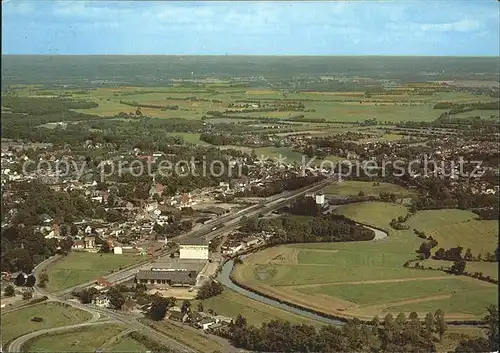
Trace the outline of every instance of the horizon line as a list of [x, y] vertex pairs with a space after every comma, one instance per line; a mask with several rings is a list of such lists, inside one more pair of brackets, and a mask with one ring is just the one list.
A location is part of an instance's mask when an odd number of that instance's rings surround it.
[[201, 57], [419, 57], [446, 58], [450, 57], [463, 58], [499, 58], [500, 55], [436, 55], [414, 54], [400, 54], [396, 55], [390, 54], [345, 54], [341, 55], [329, 54], [46, 54], [48, 53], [38, 54], [2, 53], [1, 56], [60, 56], [62, 57], [67, 56], [135, 56], [161, 56], [180, 57], [184, 56]]

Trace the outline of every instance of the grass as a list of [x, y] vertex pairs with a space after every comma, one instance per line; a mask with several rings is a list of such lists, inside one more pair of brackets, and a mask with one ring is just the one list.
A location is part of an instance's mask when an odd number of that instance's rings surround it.
[[[431, 227], [455, 224], [469, 224], [470, 212], [457, 210], [437, 210], [418, 213], [409, 219], [410, 230], [390, 230], [389, 237], [379, 241], [336, 243], [295, 244], [270, 248], [246, 257], [243, 264], [237, 266], [234, 273], [236, 279], [262, 292], [318, 310], [336, 315], [369, 319], [375, 315], [384, 316], [388, 311], [393, 313], [417, 311], [421, 314], [439, 309], [444, 310], [448, 318], [458, 320], [479, 318], [484, 314], [486, 305], [496, 302], [497, 289], [495, 285], [467, 277], [458, 277], [438, 271], [424, 271], [401, 267], [405, 262], [415, 258], [415, 251], [422, 241], [411, 230], [425, 224]], [[406, 208], [399, 204], [376, 202], [365, 202], [340, 206], [335, 211], [357, 221], [387, 229], [391, 219], [407, 213]], [[486, 274], [486, 264], [476, 263], [470, 266], [481, 266]]]
[[[401, 216], [405, 216], [408, 211], [406, 207], [400, 204], [389, 203], [385, 202], [364, 202], [360, 203], [356, 203], [344, 205], [335, 210], [335, 214], [341, 214], [349, 218], [359, 222], [381, 228], [390, 232], [391, 230], [389, 224], [392, 219]], [[340, 184], [346, 183], [344, 182]]]
[[49, 280], [47, 287], [47, 291], [56, 291], [74, 286], [79, 284], [88, 282], [111, 273], [112, 272], [141, 261], [144, 259], [138, 255], [126, 254], [121, 255], [109, 254], [105, 254], [82, 252], [72, 252], [60, 260], [50, 265], [47, 269]]
[[[79, 323], [88, 320], [92, 317], [91, 314], [71, 307], [66, 307], [60, 304], [54, 303], [43, 303], [1, 315], [2, 340], [4, 344], [15, 338], [31, 332], [46, 329], [65, 326]], [[39, 323], [31, 321], [32, 317], [42, 317], [44, 321]]]
[[110, 346], [105, 350], [109, 352], [114, 352], [118, 353], [123, 352], [131, 352], [135, 353], [142, 352], [146, 352], [150, 350], [139, 342], [135, 340], [130, 337], [125, 337], [120, 339], [120, 340], [121, 341], [116, 344]]
[[168, 133], [168, 135], [182, 137], [184, 142], [201, 145], [209, 145], [207, 142], [200, 140], [200, 133], [181, 133], [175, 132], [177, 133]]
[[434, 295], [453, 293], [460, 291], [472, 291], [477, 289], [477, 284], [470, 281], [461, 280], [460, 278], [451, 278], [449, 279], [441, 279], [420, 281], [418, 280], [406, 282], [379, 283], [321, 286], [299, 290], [308, 293], [318, 293], [340, 298], [350, 301], [362, 306], [380, 304], [400, 300], [422, 298]]
[[[498, 279], [498, 264], [495, 262], [488, 262], [480, 261], [482, 262], [474, 261], [467, 261], [465, 272], [474, 273], [476, 272], [481, 273], [485, 276], [489, 276], [494, 279]], [[440, 268], [441, 267], [445, 268], [449, 268], [453, 265], [453, 261], [426, 259], [428, 260], [422, 261], [422, 265], [426, 267]]]
[[97, 326], [80, 328], [77, 330], [66, 331], [62, 332], [35, 338], [27, 342], [24, 347], [24, 351], [35, 352], [93, 352], [97, 349], [103, 346], [112, 338], [124, 330], [124, 327], [113, 325], [99, 325]]
[[408, 197], [413, 195], [416, 193], [414, 191], [407, 189], [398, 185], [387, 183], [380, 183], [376, 187], [373, 182], [353, 181], [344, 181], [342, 182], [331, 185], [324, 190], [326, 194], [331, 194], [337, 196], [350, 196], [357, 195], [362, 192], [367, 195], [379, 196], [380, 193], [393, 193], [400, 197]]
[[174, 324], [167, 319], [160, 322], [151, 322], [151, 326], [156, 330], [163, 333], [188, 346], [200, 352], [212, 352], [217, 350], [222, 351], [223, 347], [221, 344], [211, 339], [200, 331], [195, 329], [190, 329]]
[[[249, 324], [260, 326], [260, 324], [273, 320], [285, 320], [295, 324], [303, 324], [321, 325], [321, 323], [265, 304], [259, 302], [237, 293], [227, 288], [221, 294], [202, 301], [205, 313], [210, 309], [220, 315], [236, 318], [238, 314], [243, 315], [247, 320]], [[196, 309], [197, 302], [192, 305]]]
[[263, 147], [261, 148], [256, 148], [255, 151], [256, 154], [259, 158], [262, 154], [269, 159], [274, 160], [277, 158], [285, 158], [284, 163], [302, 163], [303, 156], [300, 152], [292, 151], [291, 149], [284, 147]]
[[407, 222], [409, 226], [424, 232], [438, 241], [438, 248], [442, 247], [446, 249], [451, 247], [460, 246], [464, 247], [464, 253], [467, 248], [471, 249], [473, 255], [476, 256], [480, 253], [484, 256], [485, 252], [493, 253], [498, 245], [498, 233], [499, 229], [498, 222], [494, 220], [476, 220], [477, 215], [468, 211], [453, 209], [446, 209], [442, 210], [420, 211]]

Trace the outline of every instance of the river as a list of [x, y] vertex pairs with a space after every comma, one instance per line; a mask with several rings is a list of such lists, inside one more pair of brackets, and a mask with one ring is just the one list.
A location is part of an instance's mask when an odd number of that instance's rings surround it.
[[[329, 318], [304, 310], [291, 306], [255, 293], [241, 287], [236, 284], [229, 278], [234, 265], [233, 260], [228, 260], [223, 266], [221, 271], [217, 277], [217, 280], [232, 290], [249, 298], [274, 307], [311, 319], [328, 324], [337, 325], [343, 325], [342, 321]], [[375, 236], [373, 240], [380, 240], [387, 237], [387, 233], [377, 229], [366, 226], [365, 227], [375, 231]]]

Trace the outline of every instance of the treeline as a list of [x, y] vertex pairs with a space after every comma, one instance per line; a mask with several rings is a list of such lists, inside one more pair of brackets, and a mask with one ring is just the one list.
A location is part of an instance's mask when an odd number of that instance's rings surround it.
[[273, 232], [275, 235], [269, 239], [268, 244], [273, 245], [291, 243], [335, 242], [372, 240], [375, 235], [374, 231], [358, 225], [354, 222], [342, 216], [332, 215], [326, 215], [317, 217], [301, 216], [286, 216], [269, 219], [255, 219], [253, 218], [242, 220], [241, 230], [244, 232], [254, 233], [263, 232]]
[[169, 110], [178, 110], [180, 106], [176, 105], [157, 105], [151, 104], [137, 103], [136, 101], [130, 102], [120, 100], [119, 103], [122, 104], [135, 107], [144, 108], [153, 108]]
[[237, 347], [252, 351], [265, 352], [385, 352], [400, 352], [419, 353], [436, 352], [436, 345], [447, 331], [447, 325], [444, 320], [444, 314], [440, 309], [434, 314], [428, 313], [422, 322], [417, 313], [413, 312], [407, 317], [402, 313], [395, 318], [389, 313], [381, 322], [376, 316], [369, 324], [362, 323], [357, 319], [350, 320], [341, 327], [329, 325], [319, 328], [305, 324], [296, 325], [280, 320], [274, 320], [263, 324], [259, 327], [249, 325], [244, 317], [239, 315], [231, 325], [228, 333], [223, 334]]
[[440, 102], [436, 103], [433, 108], [436, 109], [449, 109], [451, 110], [447, 113], [451, 115], [467, 111], [478, 110], [500, 110], [500, 101], [495, 101], [493, 102], [488, 102], [466, 103]]
[[15, 113], [26, 113], [29, 115], [34, 115], [38, 116], [66, 112], [72, 109], [88, 109], [98, 107], [96, 102], [71, 99], [57, 98], [47, 98], [21, 97], [8, 95], [4, 95], [2, 98], [2, 106], [8, 108]]

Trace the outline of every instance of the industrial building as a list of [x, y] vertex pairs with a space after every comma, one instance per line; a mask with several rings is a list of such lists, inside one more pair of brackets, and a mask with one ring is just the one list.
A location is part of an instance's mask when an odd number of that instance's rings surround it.
[[207, 260], [192, 260], [170, 259], [170, 258], [163, 261], [154, 262], [149, 270], [141, 270], [135, 275], [135, 283], [145, 284], [149, 287], [158, 289], [179, 286], [185, 286], [190, 287], [196, 284], [198, 274], [205, 265]]
[[209, 260], [209, 251], [207, 242], [202, 239], [198, 238], [190, 238], [182, 241], [179, 245], [179, 258], [182, 260]]

